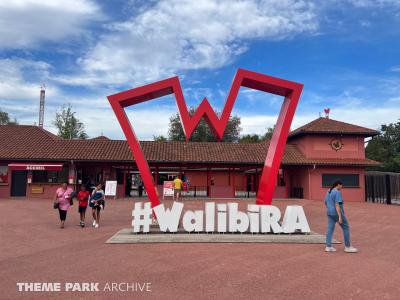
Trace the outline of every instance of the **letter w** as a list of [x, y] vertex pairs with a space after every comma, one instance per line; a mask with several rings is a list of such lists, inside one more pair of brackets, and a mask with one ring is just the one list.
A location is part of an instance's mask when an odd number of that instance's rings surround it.
[[164, 204], [161, 204], [153, 208], [158, 220], [160, 230], [164, 232], [168, 230], [171, 232], [177, 232], [178, 227], [180, 218], [183, 208], [183, 203], [179, 203], [174, 201], [173, 204], [172, 209], [165, 209]]

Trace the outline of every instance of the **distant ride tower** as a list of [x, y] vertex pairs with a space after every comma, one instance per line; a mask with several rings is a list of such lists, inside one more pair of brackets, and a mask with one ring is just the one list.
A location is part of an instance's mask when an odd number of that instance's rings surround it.
[[41, 85], [40, 96], [40, 102], [39, 119], [39, 127], [43, 128], [44, 119], [44, 115], [45, 97], [45, 85], [43, 84]]

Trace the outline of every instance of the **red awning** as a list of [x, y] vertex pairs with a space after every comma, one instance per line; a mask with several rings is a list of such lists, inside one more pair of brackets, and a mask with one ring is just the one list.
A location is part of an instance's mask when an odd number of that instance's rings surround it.
[[50, 171], [58, 171], [62, 170], [63, 164], [47, 163], [10, 163], [12, 164], [8, 164], [9, 169], [12, 170], [29, 170], [36, 171], [34, 170], [41, 171], [45, 171], [43, 170]]

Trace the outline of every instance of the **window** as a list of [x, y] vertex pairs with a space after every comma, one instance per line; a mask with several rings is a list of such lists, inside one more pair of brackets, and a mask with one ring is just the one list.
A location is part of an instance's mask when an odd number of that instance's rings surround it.
[[8, 166], [0, 166], [0, 184], [4, 184], [8, 183]]
[[343, 182], [343, 186], [346, 187], [359, 187], [359, 174], [322, 174], [322, 186], [325, 187], [330, 187], [333, 183], [333, 182], [337, 180], [341, 180]]
[[61, 171], [32, 171], [32, 182], [35, 183], [60, 183], [67, 182], [68, 180], [68, 167], [64, 167]]

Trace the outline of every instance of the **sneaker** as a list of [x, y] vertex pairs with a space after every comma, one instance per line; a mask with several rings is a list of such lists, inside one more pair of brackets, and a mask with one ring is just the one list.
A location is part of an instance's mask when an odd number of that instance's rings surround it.
[[85, 227], [85, 223], [83, 222], [81, 222], [81, 226], [82, 228]]
[[330, 246], [331, 247], [327, 247], [325, 248], [325, 252], [336, 252], [336, 249], [334, 247]]
[[95, 228], [99, 228], [99, 224], [97, 223], [96, 222]]
[[344, 248], [344, 252], [349, 253], [357, 253], [358, 251], [358, 249], [352, 246], [348, 247], [346, 247]]
[[96, 226], [96, 220], [93, 221], [93, 226]]

